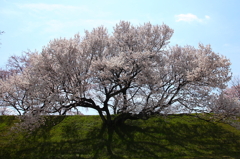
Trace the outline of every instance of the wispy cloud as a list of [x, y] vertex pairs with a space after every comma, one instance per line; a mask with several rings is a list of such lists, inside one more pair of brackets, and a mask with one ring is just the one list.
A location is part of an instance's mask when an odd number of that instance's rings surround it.
[[81, 11], [79, 10], [84, 11], [88, 11], [88, 9], [86, 7], [82, 6], [77, 6], [67, 5], [55, 4], [51, 4], [37, 3], [34, 3], [30, 4], [17, 4], [18, 7], [22, 9], [30, 9], [35, 11], [39, 11], [43, 10], [48, 11], [54, 11], [59, 10], [64, 11], [68, 10], [66, 11], [77, 11], [75, 10]]
[[[12, 6], [16, 7], [14, 9], [21, 14], [20, 18], [23, 23], [19, 28], [19, 34], [41, 33], [47, 36], [54, 37], [73, 35], [75, 33], [79, 32], [82, 34], [85, 29], [90, 30], [93, 28], [103, 25], [112, 31], [112, 27], [117, 23], [118, 23], [120, 19], [116, 18], [107, 19], [111, 13], [101, 9], [94, 9], [88, 6], [82, 5], [66, 5], [58, 4], [36, 3], [27, 3], [23, 4], [19, 3], [16, 3]], [[139, 24], [140, 22], [134, 19], [128, 19], [135, 24]]]
[[205, 21], [210, 19], [210, 16], [207, 15], [206, 14], [204, 19], [199, 18], [195, 15], [190, 13], [186, 14], [183, 14], [175, 15], [176, 22], [182, 22], [180, 21], [187, 22], [195, 22], [193, 21], [197, 22], [201, 22], [199, 23], [205, 22]]
[[7, 9], [5, 8], [0, 10], [0, 14], [1, 14], [5, 16], [18, 16], [22, 13], [12, 9]]
[[92, 28], [97, 27], [103, 25], [106, 27], [111, 27], [119, 21], [115, 20], [108, 20], [98, 19], [100, 20], [92, 19], [78, 19], [76, 20], [72, 20], [64, 22], [59, 20], [52, 20], [46, 21], [45, 26], [46, 26], [44, 30], [46, 32], [52, 33], [57, 32], [64, 32], [64, 30], [68, 30], [70, 28]]
[[87, 7], [89, 6], [81, 5], [68, 5], [56, 4], [36, 3], [29, 3], [27, 4], [16, 4], [17, 7], [22, 11], [26, 13], [26, 11], [28, 11], [27, 14], [33, 17], [35, 17], [41, 19], [47, 19], [63, 21], [67, 22], [68, 21], [72, 21], [78, 19], [90, 19], [95, 18], [102, 19], [110, 14], [110, 13], [100, 10], [92, 10], [94, 9]]
[[29, 19], [26, 23], [27, 27], [24, 26], [23, 31], [27, 31], [29, 32], [37, 29], [42, 31], [46, 33], [50, 33], [65, 32], [78, 28], [89, 28], [96, 27], [100, 25], [112, 26], [116, 21], [114, 20], [104, 20], [104, 17], [108, 16], [109, 13], [101, 10], [94, 10], [84, 5], [69, 5], [55, 4], [37, 3], [33, 3], [21, 4], [19, 3], [14, 5], [19, 9], [19, 12], [22, 12]]
[[210, 16], [206, 15], [205, 16], [206, 19], [210, 19]]

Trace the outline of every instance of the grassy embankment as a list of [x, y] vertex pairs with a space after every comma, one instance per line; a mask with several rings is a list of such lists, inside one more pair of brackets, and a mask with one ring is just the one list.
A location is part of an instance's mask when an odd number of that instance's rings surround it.
[[9, 132], [10, 125], [18, 121], [12, 116], [0, 116], [0, 158], [6, 159], [13, 158], [42, 158], [104, 158], [162, 158], [240, 158], [240, 131], [226, 124], [218, 123], [211, 123], [188, 116], [171, 116], [167, 118], [159, 117], [154, 117], [147, 120], [127, 121], [126, 125], [113, 129], [108, 129], [102, 126], [99, 116], [75, 116], [59, 117], [47, 122], [47, 124], [31, 135]]

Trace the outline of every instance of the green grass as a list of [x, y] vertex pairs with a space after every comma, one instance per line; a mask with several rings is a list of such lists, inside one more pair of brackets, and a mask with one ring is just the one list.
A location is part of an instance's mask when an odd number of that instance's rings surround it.
[[108, 129], [101, 125], [101, 119], [97, 116], [77, 116], [57, 117], [48, 117], [47, 124], [30, 135], [23, 133], [15, 133], [9, 130], [11, 126], [18, 121], [12, 116], [0, 116], [0, 158], [6, 159], [13, 158], [42, 158], [40, 159], [49, 158], [99, 158], [120, 158], [182, 158], [240, 158], [240, 131], [229, 125], [221, 123], [211, 123], [189, 116], [171, 116], [167, 118], [159, 117], [153, 117], [146, 121], [140, 120], [132, 121], [128, 120], [125, 125], [116, 128]]

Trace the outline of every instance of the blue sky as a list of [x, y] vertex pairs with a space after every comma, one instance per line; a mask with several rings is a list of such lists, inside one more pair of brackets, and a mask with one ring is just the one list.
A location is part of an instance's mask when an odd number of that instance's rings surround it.
[[153, 24], [160, 24], [165, 23], [175, 30], [170, 45], [180, 44], [181, 46], [188, 45], [198, 46], [199, 42], [205, 44], [211, 44], [213, 51], [223, 55], [231, 60], [233, 76], [240, 76], [240, 18], [240, 0], [44, 0], [38, 1], [28, 0], [0, 0], [0, 31], [6, 32], [0, 36], [2, 45], [0, 47], [0, 67], [4, 66], [11, 55], [21, 55], [24, 51], [31, 50], [36, 50], [40, 51], [43, 46], [47, 45], [49, 41], [55, 38], [65, 37], [70, 38], [76, 33], [82, 33], [86, 30], [90, 30], [95, 27], [102, 25], [106, 26], [110, 33], [113, 26], [121, 20], [129, 21], [135, 25], [142, 24], [145, 22], [150, 22]]

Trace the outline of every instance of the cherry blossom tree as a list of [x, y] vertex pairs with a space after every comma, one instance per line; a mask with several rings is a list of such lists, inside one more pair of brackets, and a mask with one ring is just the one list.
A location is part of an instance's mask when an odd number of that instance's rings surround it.
[[[231, 78], [230, 65], [230, 61], [225, 57], [213, 52], [210, 45], [199, 44], [198, 49], [191, 46], [169, 46], [170, 39], [174, 31], [170, 27], [165, 24], [159, 25], [153, 25], [149, 22], [142, 25], [134, 26], [128, 22], [120, 21], [114, 28], [110, 35], [103, 26], [95, 28], [91, 31], [86, 31], [82, 37], [78, 33], [72, 38], [68, 39], [62, 38], [53, 40], [39, 52], [30, 52], [22, 57], [11, 58], [8, 67], [16, 72], [6, 79], [0, 81], [1, 100], [3, 105], [10, 106], [16, 109], [19, 113], [32, 118], [36, 116], [47, 114], [54, 114], [58, 113], [64, 116], [67, 112], [79, 107], [96, 109], [103, 122], [110, 126], [122, 123], [128, 119], [146, 119], [155, 114], [159, 114], [168, 113], [172, 110], [181, 112], [196, 113], [209, 111], [210, 106], [214, 95], [214, 90], [218, 88], [225, 88], [227, 83]], [[118, 114], [113, 116], [110, 114]]]
[[[231, 83], [231, 87], [229, 87], [223, 90], [216, 101], [217, 102], [218, 102], [217, 112], [222, 111], [220, 112], [224, 112], [227, 117], [232, 116], [239, 116], [240, 114], [240, 79], [236, 77], [235, 78], [231, 80], [230, 85]], [[216, 111], [217, 110], [213, 111], [216, 112]]]
[[230, 98], [237, 98], [235, 99], [240, 100], [240, 79], [239, 77], [235, 77], [231, 82], [231, 87], [225, 89], [224, 92], [225, 95]]
[[240, 125], [237, 119], [239, 119], [240, 115], [240, 105], [239, 83], [240, 85], [239, 80], [237, 77], [230, 82], [232, 83], [230, 88], [222, 89], [220, 89], [220, 92], [216, 94], [215, 95], [211, 100], [211, 104], [209, 108], [211, 113], [212, 113], [211, 118], [215, 121], [222, 121], [225, 123], [227, 123], [238, 129], [240, 129]]
[[22, 113], [26, 112], [29, 107], [24, 100], [24, 99], [28, 97], [26, 95], [28, 87], [24, 87], [23, 82], [21, 78], [19, 78], [23, 73], [23, 69], [27, 67], [28, 67], [29, 62], [27, 58], [28, 53], [27, 55], [19, 56], [12, 56], [10, 57], [7, 65], [7, 69], [1, 69], [0, 72], [0, 78], [2, 82], [0, 84], [1, 92], [6, 93], [0, 95], [1, 99], [0, 102], [0, 106], [11, 107], [20, 115], [22, 115]]

